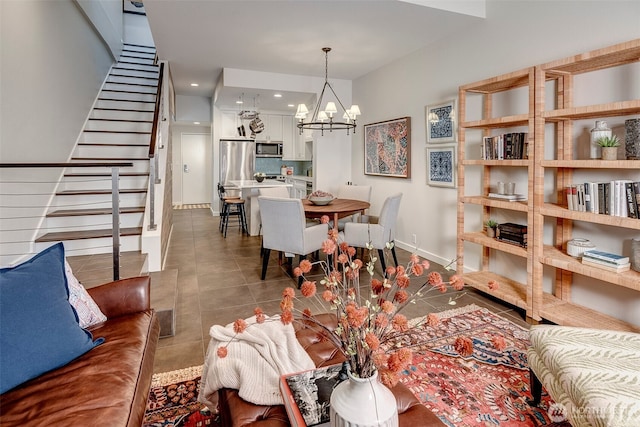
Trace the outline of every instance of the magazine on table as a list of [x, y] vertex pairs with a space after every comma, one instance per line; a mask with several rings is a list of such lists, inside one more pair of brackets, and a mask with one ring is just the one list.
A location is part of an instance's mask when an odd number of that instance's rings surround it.
[[328, 425], [329, 419], [330, 396], [334, 388], [346, 378], [346, 374], [341, 375], [343, 363], [293, 374], [283, 375], [280, 381], [280, 387], [287, 412], [292, 426], [309, 426]]

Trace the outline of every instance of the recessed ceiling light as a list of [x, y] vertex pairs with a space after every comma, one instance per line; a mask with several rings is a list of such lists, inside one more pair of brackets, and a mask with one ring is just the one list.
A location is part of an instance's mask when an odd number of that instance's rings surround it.
[[200, 85], [197, 83], [191, 83], [190, 85], [193, 87], [197, 87]]
[[237, 99], [236, 104], [243, 104], [243, 101], [242, 100], [238, 100]]
[[196, 121], [192, 123], [195, 125], [199, 125], [201, 123], [197, 121]]
[[273, 97], [280, 98], [282, 97], [282, 94], [277, 93], [273, 95], [275, 96]]
[[292, 108], [296, 106], [293, 104], [288, 104], [288, 107], [291, 108]]

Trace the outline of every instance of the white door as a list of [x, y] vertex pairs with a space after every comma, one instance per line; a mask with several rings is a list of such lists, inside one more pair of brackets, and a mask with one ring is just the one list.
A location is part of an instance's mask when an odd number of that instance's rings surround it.
[[212, 170], [210, 134], [183, 134], [181, 136], [182, 173], [182, 204], [211, 203], [211, 180]]

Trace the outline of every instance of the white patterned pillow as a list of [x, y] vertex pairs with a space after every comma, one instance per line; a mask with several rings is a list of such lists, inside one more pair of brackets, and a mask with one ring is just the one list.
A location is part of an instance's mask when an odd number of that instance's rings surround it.
[[88, 293], [84, 287], [73, 274], [71, 267], [65, 259], [65, 271], [68, 283], [69, 295], [69, 302], [74, 308], [78, 316], [80, 327], [87, 328], [95, 324], [103, 322], [107, 320], [106, 316], [103, 314], [98, 306]]

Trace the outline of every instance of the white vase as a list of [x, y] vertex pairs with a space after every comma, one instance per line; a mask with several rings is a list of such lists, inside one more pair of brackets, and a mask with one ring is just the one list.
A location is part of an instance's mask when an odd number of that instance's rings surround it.
[[397, 403], [393, 394], [386, 386], [379, 382], [377, 370], [372, 377], [363, 379], [354, 377], [348, 372], [349, 379], [339, 384], [331, 394], [330, 403], [330, 426], [335, 427], [398, 427], [398, 420]]

